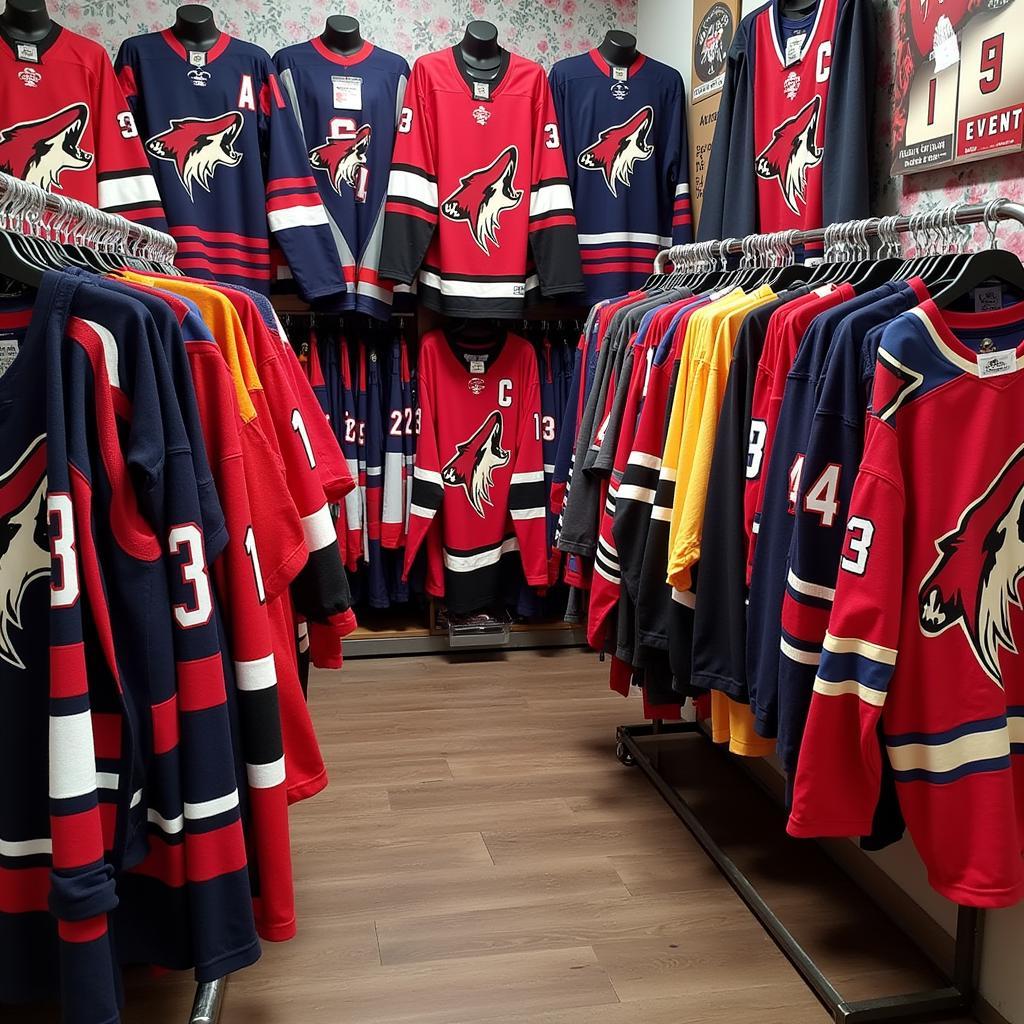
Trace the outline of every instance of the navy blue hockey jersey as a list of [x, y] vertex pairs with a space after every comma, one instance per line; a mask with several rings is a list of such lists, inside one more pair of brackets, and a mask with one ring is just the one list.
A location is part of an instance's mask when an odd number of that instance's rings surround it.
[[654, 258], [662, 248], [692, 241], [687, 135], [682, 80], [677, 71], [640, 53], [629, 68], [612, 68], [597, 49], [555, 63], [549, 78], [566, 154], [566, 162], [575, 211], [588, 303], [594, 303], [641, 286], [652, 272]]
[[178, 244], [177, 265], [190, 275], [268, 292], [272, 273], [268, 228], [283, 251], [304, 298], [311, 300], [342, 293], [345, 289], [328, 220], [300, 136], [268, 54], [259, 47], [223, 34], [207, 53], [187, 52], [170, 30], [130, 38], [122, 44], [116, 62], [121, 85], [131, 105], [161, 196], [170, 229]]
[[397, 122], [410, 72], [406, 59], [366, 42], [358, 52], [348, 57], [332, 51], [318, 38], [280, 50], [274, 57], [282, 87], [298, 124], [327, 214], [347, 288], [340, 309], [361, 311], [385, 320], [389, 315], [394, 284], [379, 277], [384, 211]]

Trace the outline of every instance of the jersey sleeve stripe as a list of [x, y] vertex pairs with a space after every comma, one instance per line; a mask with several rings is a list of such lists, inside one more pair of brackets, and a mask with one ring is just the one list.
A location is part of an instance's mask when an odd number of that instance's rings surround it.
[[865, 703], [878, 707], [883, 707], [885, 700], [885, 693], [863, 685], [856, 680], [852, 679], [837, 681], [823, 680], [817, 676], [814, 683], [814, 691], [824, 696], [833, 696], [854, 695], [858, 697]]
[[328, 505], [324, 504], [314, 512], [301, 519], [303, 532], [308, 552], [320, 551], [335, 542], [337, 537], [334, 525]]
[[321, 202], [317, 201], [315, 206], [300, 206], [272, 211], [268, 211], [268, 223], [272, 231], [277, 232], [291, 228], [321, 225], [328, 225], [327, 213]]
[[800, 579], [791, 568], [787, 578], [787, 585], [796, 593], [831, 602], [835, 599], [835, 589]]
[[548, 184], [534, 187], [531, 194], [530, 205], [530, 218], [555, 211], [572, 211], [572, 198], [568, 183], [564, 184]]
[[161, 199], [155, 182], [150, 172], [139, 172], [116, 176], [98, 176], [98, 204], [102, 209], [119, 208], [133, 204], [160, 204]]
[[425, 175], [409, 170], [401, 170], [393, 167], [390, 174], [388, 192], [388, 199], [410, 199], [435, 209], [438, 205], [438, 194], [436, 181], [432, 180]]
[[895, 665], [898, 654], [897, 650], [858, 639], [839, 637], [827, 632], [824, 642], [824, 649], [833, 654], [850, 654], [859, 655], [876, 662], [891, 666]]

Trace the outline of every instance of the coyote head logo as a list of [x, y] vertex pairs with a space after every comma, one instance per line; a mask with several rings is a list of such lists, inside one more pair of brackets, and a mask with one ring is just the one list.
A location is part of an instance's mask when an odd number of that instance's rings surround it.
[[168, 129], [147, 140], [145, 147], [147, 152], [155, 158], [172, 162], [175, 166], [179, 178], [191, 200], [196, 183], [209, 193], [213, 175], [219, 166], [238, 166], [243, 155], [233, 148], [243, 126], [243, 115], [237, 111], [229, 111], [223, 115], [207, 119], [192, 117], [172, 119]]
[[981, 496], [963, 511], [955, 528], [934, 542], [939, 556], [919, 586], [919, 626], [926, 635], [937, 635], [955, 625], [960, 627], [982, 669], [1002, 688], [1003, 676], [999, 660], [999, 648], [1018, 654], [1011, 624], [1011, 607], [1023, 608], [1017, 585], [1024, 574], [1024, 446], [1020, 447]]
[[778, 183], [787, 206], [795, 214], [799, 214], [798, 201], [805, 201], [808, 171], [821, 163], [823, 152], [816, 140], [817, 136], [821, 101], [819, 95], [815, 97], [797, 113], [775, 129], [772, 140], [756, 158], [755, 167], [758, 176], [767, 180], [775, 179]]
[[309, 154], [310, 164], [314, 169], [327, 172], [332, 187], [340, 196], [343, 183], [355, 190], [359, 188], [359, 170], [366, 165], [369, 146], [372, 132], [369, 124], [360, 127], [354, 135], [336, 139], [329, 138], [325, 143], [314, 148]]
[[471, 172], [460, 179], [460, 186], [440, 205], [443, 215], [453, 221], [464, 221], [470, 229], [476, 243], [485, 254], [489, 254], [488, 241], [499, 246], [497, 235], [500, 225], [500, 215], [505, 211], [519, 207], [523, 197], [523, 191], [515, 188], [515, 177], [518, 166], [518, 149], [510, 145], [489, 166]]
[[636, 163], [651, 158], [655, 148], [647, 142], [653, 127], [654, 119], [653, 108], [645, 105], [623, 124], [613, 126], [599, 133], [598, 140], [579, 155], [577, 162], [580, 167], [600, 172], [613, 196], [618, 196], [617, 189], [619, 184], [629, 188]]
[[89, 119], [89, 109], [84, 103], [74, 103], [51, 115], [37, 120], [20, 122], [0, 131], [0, 170], [47, 190], [60, 189], [62, 172], [85, 170], [92, 166], [95, 157], [81, 148], [82, 138]]
[[494, 482], [493, 475], [496, 470], [508, 464], [511, 452], [502, 447], [503, 418], [500, 412], [492, 411], [468, 440], [456, 446], [456, 454], [444, 467], [441, 474], [443, 482], [450, 486], [462, 486], [475, 512], [483, 518], [485, 514], [484, 504], [491, 505], [490, 495]]

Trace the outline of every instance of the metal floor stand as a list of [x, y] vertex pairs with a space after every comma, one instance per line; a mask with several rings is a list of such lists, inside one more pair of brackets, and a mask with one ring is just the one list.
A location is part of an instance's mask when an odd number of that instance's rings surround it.
[[844, 999], [793, 935], [768, 905], [753, 884], [703, 826], [691, 807], [661, 773], [657, 754], [652, 758], [637, 739], [663, 734], [705, 735], [697, 722], [656, 722], [649, 724], [619, 726], [617, 732], [617, 755], [624, 764], [635, 764], [644, 772], [672, 810], [678, 816], [822, 1004], [833, 1016], [837, 1024], [877, 1024], [900, 1021], [937, 1021], [970, 1013], [977, 987], [982, 913], [976, 908], [960, 907], [958, 911], [953, 971], [947, 987], [902, 995], [854, 1001]]
[[198, 985], [188, 1024], [218, 1024], [223, 1004], [224, 996], [228, 980], [228, 976], [212, 981]]

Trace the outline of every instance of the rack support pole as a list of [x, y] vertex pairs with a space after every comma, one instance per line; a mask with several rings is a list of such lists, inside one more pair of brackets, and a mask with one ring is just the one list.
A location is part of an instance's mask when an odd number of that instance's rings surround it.
[[223, 1004], [228, 978], [224, 977], [210, 982], [202, 983], [198, 985], [190, 1017], [189, 1024], [218, 1024]]
[[837, 1024], [885, 1024], [915, 1020], [933, 1022], [969, 1013], [975, 997], [979, 959], [982, 914], [976, 908], [959, 908], [953, 975], [949, 985], [929, 991], [850, 1002], [845, 1000], [794, 936], [764, 900], [754, 885], [709, 833], [691, 807], [660, 772], [659, 743], [652, 758], [636, 740], [657, 735], [705, 735], [697, 722], [660, 723], [620, 726], [617, 731], [618, 746], [628, 757], [619, 759], [639, 766], [665, 801], [688, 829], [766, 932], [800, 975]]

